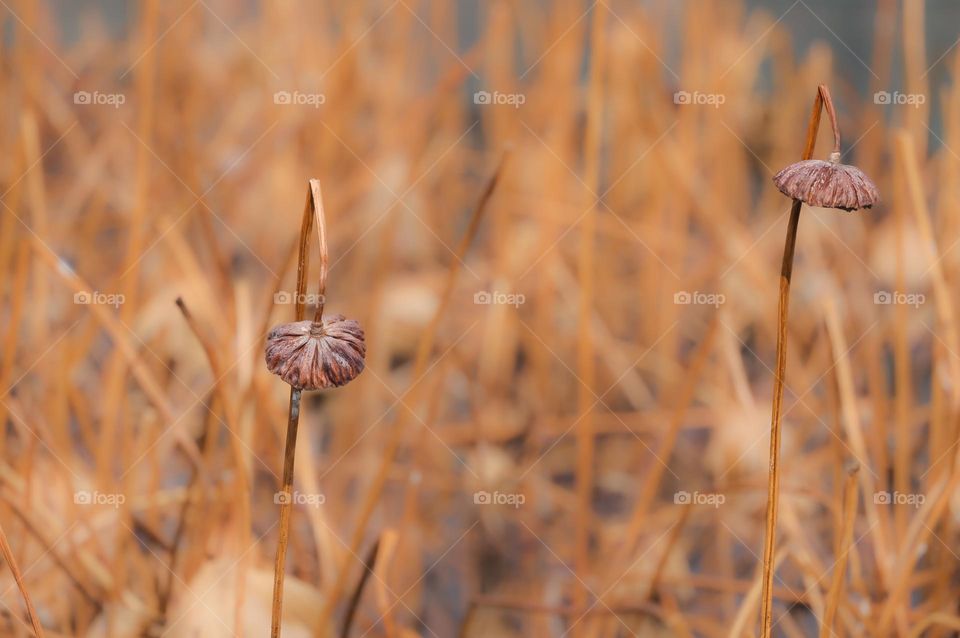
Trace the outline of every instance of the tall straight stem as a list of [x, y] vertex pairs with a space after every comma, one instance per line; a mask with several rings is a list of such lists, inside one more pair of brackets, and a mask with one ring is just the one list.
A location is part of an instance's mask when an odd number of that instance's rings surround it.
[[[779, 284], [777, 336], [777, 356], [772, 407], [766, 523], [762, 570], [761, 623], [761, 638], [770, 638], [772, 630], [772, 597], [776, 524], [778, 508], [780, 473], [780, 445], [782, 429], [782, 403], [786, 370], [787, 338], [787, 321], [789, 305], [789, 295], [792, 276], [796, 241], [802, 202], [796, 198], [792, 204], [785, 242]], [[808, 126], [806, 143], [802, 159], [807, 160], [812, 156], [820, 121], [821, 109], [826, 105], [833, 129], [835, 148], [839, 147], [839, 131], [829, 91], [825, 85], [819, 85]]]
[[766, 529], [763, 558], [762, 633], [763, 638], [770, 638], [772, 627], [772, 603], [773, 561], [780, 478], [780, 465], [779, 461], [782, 426], [782, 403], [786, 362], [787, 320], [789, 304], [789, 296], [798, 226], [802, 204], [801, 200], [794, 200], [790, 214], [780, 274], [779, 287], [777, 342], [777, 353], [770, 439], [768, 494], [766, 517]]
[[285, 445], [281, 492], [280, 505], [279, 533], [275, 564], [271, 629], [271, 638], [279, 638], [280, 634], [286, 549], [288, 544], [291, 511], [293, 502], [293, 490], [295, 451], [299, 420], [301, 390], [291, 387], [288, 423]]

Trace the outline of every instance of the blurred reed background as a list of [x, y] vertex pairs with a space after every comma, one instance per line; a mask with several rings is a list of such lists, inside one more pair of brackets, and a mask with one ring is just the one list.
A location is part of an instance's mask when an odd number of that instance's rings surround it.
[[[359, 319], [368, 333], [367, 370], [349, 387], [304, 398], [283, 636], [340, 636], [357, 596], [350, 636], [746, 636], [757, 630], [779, 262], [790, 204], [769, 178], [799, 156], [817, 83], [829, 83], [839, 109], [845, 156], [875, 179], [885, 202], [860, 213], [803, 209], [790, 322], [774, 633], [783, 636], [949, 636], [958, 632], [960, 344], [955, 310], [960, 280], [960, 66], [956, 3], [912, 0], [870, 3], [693, 1], [229, 1], [56, 2], [1, 0], [0, 159], [0, 524], [10, 545], [0, 574], [2, 635], [33, 635], [11, 558], [48, 636], [264, 636], [268, 629], [288, 388], [263, 366], [263, 342], [270, 325], [292, 320], [296, 242], [308, 178], [323, 183], [332, 264], [326, 308]], [[479, 195], [503, 156], [500, 179], [474, 240], [460, 249]], [[196, 318], [193, 332], [173, 302], [179, 296]], [[815, 157], [826, 158], [831, 132], [822, 129]]]

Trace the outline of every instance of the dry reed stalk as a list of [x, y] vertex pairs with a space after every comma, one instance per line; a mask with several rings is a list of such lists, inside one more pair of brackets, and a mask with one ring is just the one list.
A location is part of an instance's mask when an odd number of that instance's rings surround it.
[[[292, 513], [295, 452], [300, 413], [301, 389], [291, 385], [281, 487], [281, 493], [286, 497], [281, 499], [278, 538], [275, 562], [271, 627], [271, 638], [279, 638], [281, 630], [282, 603], [286, 552], [289, 541], [290, 518]], [[319, 245], [320, 267], [317, 308], [313, 323], [321, 321], [325, 302], [326, 281], [329, 267], [326, 237], [326, 225], [319, 180], [310, 179], [300, 231], [295, 306], [295, 322], [302, 322], [305, 312], [305, 299], [309, 269], [309, 241], [312, 228], [316, 223]]]
[[[927, 59], [925, 31], [925, 0], [919, 0], [915, 2], [902, 2], [902, 12], [901, 33], [903, 40], [903, 55], [905, 90], [914, 95], [930, 95], [929, 76], [929, 63]], [[929, 129], [926, 123], [929, 121], [930, 100], [925, 100], [909, 110], [905, 115], [907, 128], [916, 141], [917, 150], [922, 158], [927, 154], [927, 141]]]
[[594, 300], [596, 215], [596, 194], [600, 188], [600, 166], [603, 135], [604, 83], [606, 46], [604, 31], [606, 11], [595, 5], [593, 9], [591, 32], [591, 60], [584, 148], [586, 152], [584, 185], [590, 205], [582, 222], [578, 260], [579, 305], [578, 310], [577, 365], [579, 381], [577, 396], [577, 410], [581, 417], [577, 426], [576, 443], [577, 450], [576, 475], [577, 511], [574, 534], [574, 564], [576, 575], [572, 600], [574, 608], [585, 608], [590, 589], [586, 582], [590, 568], [590, 538], [593, 516], [594, 463], [595, 449], [592, 414], [595, 403], [595, 350], [592, 337], [592, 316]]
[[[470, 218], [468, 226], [455, 252], [455, 259], [449, 268], [440, 301], [418, 343], [412, 373], [413, 384], [407, 391], [407, 405], [415, 407], [419, 403], [421, 383], [432, 352], [438, 326], [451, 299], [456, 280], [466, 254], [479, 228], [480, 222], [497, 185], [509, 156], [505, 153], [487, 184]], [[325, 627], [346, 585], [346, 577], [351, 560], [356, 553], [366, 533], [366, 528], [379, 500], [381, 492], [386, 483], [390, 467], [406, 433], [407, 414], [411, 411], [409, 407], [399, 412], [377, 471], [361, 504], [358, 517], [348, 548], [336, 566], [335, 577], [320, 615], [319, 624]]]
[[396, 552], [399, 538], [397, 531], [393, 529], [385, 529], [380, 537], [379, 542], [378, 558], [375, 568], [376, 575], [375, 594], [376, 606], [384, 628], [384, 635], [388, 638], [395, 638], [398, 632], [392, 611], [396, 606], [396, 602], [391, 603], [389, 599], [396, 596], [390, 591], [388, 584], [390, 572]]
[[[755, 611], [756, 607], [761, 600], [765, 583], [765, 565], [761, 564], [761, 568], [758, 572], [758, 576], [745, 596], [740, 608], [731, 625], [727, 638], [741, 638], [754, 634], [746, 629]], [[773, 568], [776, 569], [782, 562], [788, 553], [783, 547], [774, 558]]]
[[[29, 171], [24, 178], [26, 183], [27, 201], [30, 211], [30, 221], [36, 233], [44, 237], [49, 236], [50, 227], [46, 181], [42, 171]], [[25, 164], [32, 166], [41, 161], [42, 153], [39, 127], [36, 116], [32, 110], [25, 110], [20, 119]], [[32, 282], [33, 286], [31, 294], [31, 311], [39, 316], [46, 316], [50, 307], [50, 284], [45, 273], [37, 273]], [[27, 329], [30, 336], [34, 341], [34, 347], [38, 348], [47, 341], [47, 327], [44, 322], [31, 322]]]
[[[12, 298], [9, 307], [9, 325], [3, 340], [3, 352], [0, 358], [0, 403], [0, 423], [6, 423], [8, 409], [5, 400], [9, 392], [17, 348], [16, 344], [26, 296], [27, 281], [29, 273], [30, 249], [27, 244], [21, 244], [15, 251], [13, 268], [4, 271], [12, 271], [12, 278], [10, 292]], [[0, 445], [0, 453], [6, 449], [5, 439]], [[5, 215], [6, 218], [13, 215]]]
[[847, 558], [851, 549], [857, 505], [857, 474], [859, 470], [859, 464], [854, 463], [848, 468], [843, 487], [842, 525], [840, 531], [840, 541], [837, 548], [838, 556], [833, 566], [832, 578], [827, 599], [827, 603], [820, 629], [820, 638], [827, 638], [837, 634], [834, 630], [834, 621], [841, 599], [842, 590], [846, 572]]
[[37, 638], [43, 638], [44, 634], [43, 629], [26, 588], [22, 575], [13, 554], [2, 526], [0, 526], [0, 551], [12, 574], [26, 606], [29, 618], [34, 631]]
[[[800, 199], [794, 199], [791, 209], [781, 267], [778, 303], [777, 342], [777, 358], [775, 372], [770, 443], [770, 466], [765, 524], [764, 549], [762, 563], [761, 634], [762, 638], [770, 638], [772, 626], [772, 597], [776, 520], [779, 495], [780, 463], [781, 414], [786, 368], [787, 320], [790, 287], [799, 219], [802, 203]], [[825, 87], [821, 86], [818, 90], [809, 120], [805, 146], [801, 159], [808, 160], [812, 157], [820, 121], [822, 107], [829, 102]]]
[[[905, 304], [899, 304], [893, 309], [894, 319], [892, 343], [894, 362], [894, 413], [892, 457], [893, 465], [893, 491], [909, 493], [912, 464], [910, 454], [911, 449], [913, 392], [912, 385], [912, 364], [910, 354], [908, 308]], [[898, 239], [896, 243], [895, 258], [896, 269], [895, 284], [898, 290], [906, 290], [906, 263], [909, 257], [906, 253], [905, 239], [907, 235], [905, 201], [900, 185], [902, 180], [897, 179], [898, 188], [895, 195], [894, 217]], [[908, 522], [906, 508], [895, 508], [892, 514], [894, 522], [894, 538], [902, 542]]]
[[[200, 343], [207, 358], [214, 381], [213, 391], [220, 401], [226, 422], [220, 424], [229, 431], [229, 438], [234, 456], [234, 463], [236, 475], [236, 498], [234, 502], [238, 504], [239, 511], [235, 522], [237, 537], [241, 547], [248, 547], [252, 541], [250, 501], [251, 500], [250, 469], [246, 463], [239, 432], [239, 416], [236, 409], [236, 403], [231, 399], [235, 395], [232, 386], [226, 378], [228, 372], [222, 365], [218, 350], [223, 345], [213, 341], [202, 331], [183, 300], [178, 297], [176, 303], [192, 332]], [[242, 614], [245, 597], [249, 560], [245, 551], [241, 556], [236, 571], [236, 593], [234, 605], [234, 631], [237, 636], [243, 635]], [[214, 413], [210, 413], [219, 420]]]
[[353, 590], [353, 594], [350, 598], [350, 602], [347, 606], [347, 611], [343, 619], [343, 627], [340, 631], [340, 638], [349, 638], [350, 634], [350, 630], [353, 626], [353, 620], [357, 613], [357, 609], [360, 605], [360, 597], [363, 596], [363, 589], [372, 574], [377, 561], [377, 552], [380, 546], [380, 539], [378, 539], [370, 547], [366, 557], [363, 562], [363, 571], [360, 572], [360, 577], [357, 581], [357, 585]]

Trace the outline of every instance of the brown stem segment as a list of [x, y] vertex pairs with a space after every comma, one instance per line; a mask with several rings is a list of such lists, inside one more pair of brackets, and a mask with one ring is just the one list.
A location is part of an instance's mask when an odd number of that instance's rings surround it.
[[[778, 305], [777, 352], [771, 424], [767, 507], [762, 572], [761, 623], [761, 638], [770, 638], [772, 629], [773, 563], [780, 477], [780, 445], [782, 426], [782, 402], [786, 369], [787, 325], [789, 297], [798, 227], [802, 202], [795, 198], [791, 209], [781, 268]], [[825, 85], [820, 85], [814, 103], [808, 126], [806, 142], [802, 159], [810, 159], [813, 153], [822, 109], [826, 105], [834, 130], [835, 145], [839, 149], [839, 132], [829, 92]]]
[[[279, 638], [280, 634], [286, 550], [289, 540], [289, 532], [292, 504], [296, 440], [299, 422], [301, 390], [291, 387], [282, 479], [278, 541], [276, 557], [272, 607], [271, 638]], [[296, 297], [295, 302], [295, 321], [303, 320], [305, 312], [304, 302], [309, 271], [309, 239], [313, 225], [316, 220], [320, 249], [320, 270], [318, 306], [314, 318], [315, 323], [321, 322], [325, 299], [325, 289], [328, 270], [328, 253], [326, 240], [325, 221], [320, 182], [316, 179], [310, 179], [300, 232]]]
[[289, 539], [289, 527], [293, 498], [294, 465], [296, 442], [299, 421], [301, 390], [291, 387], [287, 433], [286, 437], [281, 492], [280, 505], [279, 533], [275, 564], [275, 569], [272, 608], [271, 638], [279, 638], [280, 633], [286, 550]]

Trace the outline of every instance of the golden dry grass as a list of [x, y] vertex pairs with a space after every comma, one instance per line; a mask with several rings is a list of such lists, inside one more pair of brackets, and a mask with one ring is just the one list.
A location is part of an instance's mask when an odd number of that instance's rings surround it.
[[[785, 636], [947, 636], [957, 631], [960, 352], [956, 308], [960, 278], [960, 50], [926, 50], [923, 0], [879, 2], [876, 24], [829, 24], [799, 58], [779, 14], [730, 1], [652, 2], [454, 2], [401, 0], [245, 3], [217, 0], [130, 3], [130, 31], [118, 37], [91, 13], [67, 39], [56, 7], [31, 0], [2, 0], [0, 207], [0, 523], [9, 546], [0, 575], [2, 635], [33, 635], [13, 563], [47, 636], [264, 636], [268, 630], [288, 389], [262, 362], [268, 328], [292, 318], [298, 232], [308, 178], [323, 183], [331, 261], [326, 308], [360, 320], [367, 332], [367, 370], [346, 388], [304, 395], [284, 611], [284, 637], [339, 635], [366, 561], [372, 568], [358, 601], [350, 636], [743, 636], [757, 634], [779, 262], [790, 203], [769, 180], [776, 170], [798, 159], [816, 85], [830, 84], [840, 114], [845, 156], [875, 180], [885, 201], [873, 210], [851, 213], [804, 207], [800, 223], [788, 342], [774, 634]], [[874, 54], [848, 75], [834, 61], [853, 29], [872, 33]], [[470, 242], [470, 215], [503, 156], [501, 178]], [[875, 91], [905, 96], [923, 104], [876, 104]], [[930, 86], [930, 65], [948, 69], [952, 85]], [[815, 157], [828, 153], [831, 132], [822, 126]], [[193, 330], [173, 302], [180, 296], [193, 317]]]

